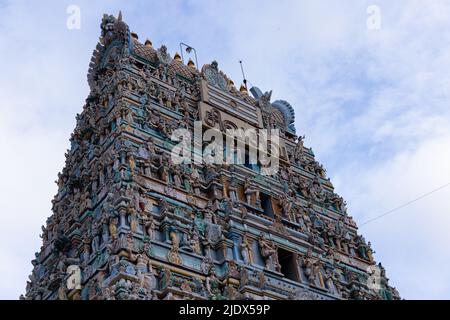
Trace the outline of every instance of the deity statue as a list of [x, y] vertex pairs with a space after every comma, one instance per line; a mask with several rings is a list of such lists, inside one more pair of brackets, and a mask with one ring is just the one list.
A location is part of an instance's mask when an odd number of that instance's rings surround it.
[[242, 257], [244, 264], [248, 265], [252, 263], [253, 261], [251, 253], [252, 248], [251, 247], [249, 243], [248, 238], [244, 235], [239, 246]]
[[293, 154], [295, 162], [299, 163], [303, 157], [304, 153], [304, 143], [303, 143], [305, 136], [299, 136], [296, 143], [296, 146], [294, 147]]
[[200, 192], [202, 185], [199, 176], [191, 176], [191, 185], [195, 195], [199, 195], [201, 194], [201, 190]]
[[135, 233], [137, 231], [138, 225], [138, 218], [136, 209], [132, 206], [131, 205], [128, 209], [128, 220], [130, 227], [131, 232]]
[[214, 166], [209, 163], [206, 163], [204, 169], [204, 173], [205, 181], [209, 182], [216, 179], [218, 176], [218, 174]]
[[210, 299], [215, 300], [219, 300], [223, 299], [223, 298], [220, 287], [222, 284], [220, 280], [218, 278], [215, 273], [215, 268], [213, 265], [210, 269], [208, 276], [206, 278], [206, 289], [210, 296]]
[[268, 91], [270, 92], [265, 92], [259, 99], [257, 103], [263, 112], [268, 113], [270, 114], [271, 112], [272, 106], [270, 102], [271, 98], [272, 91]]
[[91, 233], [92, 239], [91, 244], [92, 252], [94, 253], [98, 251], [100, 243], [100, 239], [101, 231], [102, 231], [101, 224], [99, 220], [95, 220], [91, 227]]
[[173, 178], [173, 181], [176, 187], [180, 188], [182, 186], [182, 182], [181, 177], [182, 177], [182, 173], [178, 165], [173, 165], [171, 161], [169, 161], [169, 174], [171, 174]]
[[371, 246], [371, 242], [369, 241], [367, 244], [367, 254], [368, 260], [372, 263], [374, 262], [373, 253], [374, 255], [375, 251], [374, 252]]
[[209, 199], [206, 205], [201, 211], [203, 214], [204, 219], [205, 223], [210, 224], [217, 224], [215, 211], [215, 207], [212, 200], [210, 199]]
[[102, 238], [102, 242], [107, 242], [109, 237], [108, 229], [109, 227], [109, 220], [110, 218], [108, 214], [104, 208], [103, 207], [100, 220], [101, 226], [102, 232], [101, 230]]
[[359, 255], [362, 259], [369, 260], [369, 257], [367, 253], [368, 251], [368, 247], [363, 236], [356, 236], [355, 239], [356, 244]]
[[108, 225], [109, 234], [113, 240], [117, 238], [117, 232], [118, 222], [118, 218], [114, 216], [109, 218], [109, 227]]
[[191, 249], [192, 247], [193, 252], [199, 255], [203, 254], [202, 253], [201, 250], [199, 232], [197, 226], [194, 224], [192, 228], [189, 232], [189, 242]]
[[308, 249], [305, 256], [301, 259], [302, 261], [302, 265], [305, 275], [306, 276], [308, 280], [310, 285], [315, 285], [316, 271], [316, 264], [317, 260], [313, 257], [312, 249], [308, 247]]
[[240, 216], [243, 220], [244, 219], [247, 217], [248, 211], [246, 207], [241, 203], [237, 203], [237, 207], [240, 212]]
[[303, 207], [304, 206], [300, 206], [295, 208], [294, 212], [297, 224], [299, 224], [300, 230], [302, 232], [304, 232], [309, 233], [310, 229], [311, 223], [310, 219], [305, 210]]
[[169, 238], [172, 245], [172, 248], [174, 248], [178, 249], [179, 247], [179, 237], [177, 232], [175, 228], [171, 227], [169, 231]]
[[252, 205], [252, 198], [254, 194], [256, 199], [256, 201], [255, 199], [257, 206], [259, 202], [259, 191], [258, 189], [253, 187], [252, 183], [251, 183], [249, 178], [248, 177], [245, 179], [244, 186], [244, 193], [246, 197], [246, 200], [247, 204]]
[[236, 201], [238, 200], [237, 195], [237, 190], [236, 181], [233, 175], [230, 180], [229, 187], [228, 185], [228, 189], [229, 195], [228, 193], [229, 199], [230, 197], [232, 201]]
[[135, 259], [133, 252], [135, 249], [134, 238], [132, 232], [128, 232], [126, 236], [126, 247], [128, 255], [128, 257], [130, 261], [134, 261]]
[[267, 241], [264, 233], [261, 233], [258, 239], [258, 242], [260, 250], [261, 255], [264, 260], [266, 268], [270, 269], [272, 265], [272, 258], [275, 254], [276, 252], [276, 248]]
[[106, 286], [102, 288], [102, 295], [105, 300], [115, 300], [115, 296], [111, 287], [107, 286]]
[[288, 195], [283, 195], [280, 200], [279, 204], [281, 208], [281, 213], [283, 217], [290, 220], [291, 218], [292, 200]]
[[230, 217], [232, 215], [235, 204], [230, 198], [224, 198], [223, 203], [225, 214], [226, 218]]
[[305, 199], [309, 199], [311, 195], [310, 192], [309, 187], [305, 178], [301, 177], [299, 177], [299, 179], [298, 188], [301, 194]]
[[307, 209], [306, 207], [306, 211], [310, 219], [313, 228], [319, 231], [322, 231], [324, 227], [324, 224], [320, 217], [317, 214], [312, 203], [309, 203]]
[[312, 195], [313, 199], [319, 202], [321, 202], [325, 201], [325, 196], [324, 194], [322, 185], [320, 181], [317, 176], [310, 182], [309, 189], [309, 193]]
[[88, 236], [88, 234], [84, 234], [84, 235], [82, 238], [83, 248], [83, 252], [82, 254], [83, 260], [86, 264], [89, 259], [90, 257], [90, 252], [91, 248], [90, 244], [90, 240]]
[[325, 281], [325, 286], [330, 293], [336, 295], [338, 294], [338, 291], [335, 284], [338, 280], [334, 271], [329, 269], [328, 268], [325, 272], [325, 277], [324, 275]]

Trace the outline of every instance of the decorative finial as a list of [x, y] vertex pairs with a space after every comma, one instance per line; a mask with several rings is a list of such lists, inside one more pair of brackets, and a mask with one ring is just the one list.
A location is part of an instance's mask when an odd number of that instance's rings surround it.
[[218, 70], [218, 63], [215, 59], [214, 61], [212, 61], [210, 65], [212, 69], [216, 70], [217, 72]]
[[131, 32], [131, 37], [136, 40], [138, 40], [138, 36], [137, 33], [133, 32]]
[[189, 67], [195, 68], [195, 64], [190, 57], [189, 60], [187, 64]]
[[121, 10], [119, 10], [118, 19], [119, 22], [123, 21], [122, 20], [122, 14]]
[[180, 54], [177, 52], [176, 52], [173, 59], [176, 61], [177, 61], [181, 62], [182, 60]]
[[245, 85], [243, 84], [241, 84], [239, 91], [242, 93], [248, 94], [248, 91]]
[[152, 48], [152, 42], [148, 39], [146, 39], [145, 44], [146, 47]]

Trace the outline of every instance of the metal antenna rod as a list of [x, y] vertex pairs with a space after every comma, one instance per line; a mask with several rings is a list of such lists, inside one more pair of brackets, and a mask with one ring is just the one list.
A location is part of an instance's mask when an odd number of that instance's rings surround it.
[[243, 78], [243, 82], [246, 89], [248, 89], [247, 86], [247, 81], [245, 76], [243, 67], [242, 60], [239, 60], [240, 65]]
[[196, 67], [199, 68], [197, 57], [197, 53], [195, 48], [191, 47], [192, 46], [185, 44], [187, 43], [180, 42], [180, 50], [183, 63], [184, 63], [183, 46], [184, 46], [187, 53], [191, 53], [191, 51], [194, 51]]

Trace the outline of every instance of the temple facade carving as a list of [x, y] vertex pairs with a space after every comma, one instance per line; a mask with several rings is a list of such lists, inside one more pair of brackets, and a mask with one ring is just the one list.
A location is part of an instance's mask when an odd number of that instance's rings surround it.
[[[52, 202], [52, 214], [42, 228], [42, 245], [32, 261], [33, 268], [23, 299], [249, 299], [399, 299], [399, 293], [389, 285], [384, 268], [375, 262], [371, 246], [358, 231], [356, 224], [347, 212], [345, 201], [336, 193], [321, 164], [316, 160], [312, 150], [304, 146], [304, 137], [296, 135], [294, 108], [284, 100], [271, 101], [271, 92], [262, 93], [256, 86], [249, 91], [244, 87], [237, 89], [215, 60], [199, 69], [190, 60], [186, 65], [177, 53], [172, 57], [165, 46], [154, 49], [150, 40], [141, 43], [120, 16], [104, 15], [101, 24], [101, 35], [90, 62], [88, 76], [90, 93], [77, 120], [66, 155], [65, 165], [57, 179], [58, 191]], [[179, 128], [193, 129], [196, 121], [201, 121], [204, 129], [214, 128], [225, 137], [227, 129], [279, 129], [279, 171], [272, 175], [260, 175], [261, 164], [249, 164], [244, 154], [242, 164], [174, 163], [171, 157], [172, 133]]]

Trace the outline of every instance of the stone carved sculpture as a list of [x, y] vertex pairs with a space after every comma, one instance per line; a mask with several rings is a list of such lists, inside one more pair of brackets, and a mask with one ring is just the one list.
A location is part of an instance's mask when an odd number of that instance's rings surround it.
[[246, 178], [245, 182], [244, 183], [244, 193], [246, 197], [246, 203], [250, 205], [252, 205], [254, 204], [253, 199], [255, 199], [255, 205], [258, 206], [259, 206], [260, 199], [259, 198], [259, 191], [258, 189], [254, 187], [249, 178]]
[[243, 260], [244, 264], [248, 265], [253, 263], [252, 248], [247, 237], [244, 235], [239, 246], [241, 255]]
[[274, 261], [274, 257], [276, 254], [276, 249], [273, 245], [268, 242], [264, 233], [261, 233], [258, 238], [258, 242], [261, 256], [264, 260], [266, 269], [272, 269], [278, 261]]
[[217, 61], [213, 61], [210, 65], [207, 65], [203, 67], [202, 71], [205, 75], [206, 79], [211, 85], [216, 86], [223, 90], [227, 90], [227, 83], [226, 76], [218, 70], [218, 65]]

